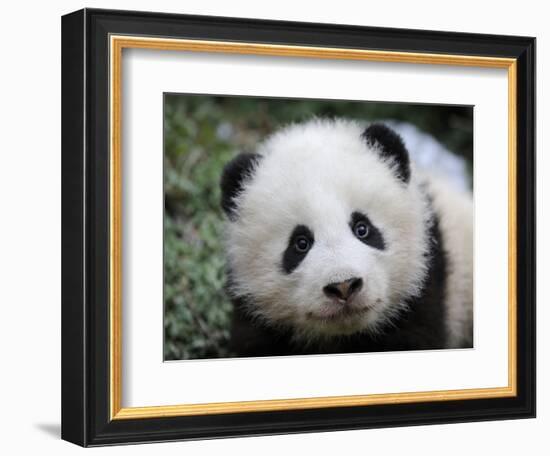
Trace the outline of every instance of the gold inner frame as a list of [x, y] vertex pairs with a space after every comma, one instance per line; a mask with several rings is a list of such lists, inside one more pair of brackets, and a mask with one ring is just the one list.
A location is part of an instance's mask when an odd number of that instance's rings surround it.
[[[517, 304], [516, 272], [517, 264], [516, 240], [517, 232], [516, 207], [517, 151], [516, 131], [517, 125], [517, 59], [476, 56], [398, 52], [352, 49], [212, 41], [110, 35], [110, 245], [110, 419], [125, 419], [167, 417], [245, 412], [269, 411], [420, 402], [511, 397], [517, 395], [517, 336], [516, 332]], [[122, 149], [121, 140], [122, 52], [125, 48], [280, 56], [325, 59], [354, 60], [495, 68], [507, 69], [508, 77], [508, 282], [508, 385], [503, 387], [416, 392], [265, 400], [236, 402], [185, 404], [166, 406], [122, 407], [122, 359], [122, 253]]]

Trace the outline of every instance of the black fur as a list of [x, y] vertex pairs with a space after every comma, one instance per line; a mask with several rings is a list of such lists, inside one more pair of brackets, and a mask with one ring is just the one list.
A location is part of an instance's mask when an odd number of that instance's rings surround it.
[[377, 146], [379, 150], [380, 154], [383, 159], [392, 159], [396, 166], [397, 177], [405, 183], [409, 182], [411, 173], [409, 155], [402, 138], [394, 131], [390, 128], [383, 124], [376, 123], [370, 125], [362, 134], [362, 136], [370, 146]]
[[386, 246], [384, 239], [381, 233], [376, 226], [371, 223], [367, 216], [357, 211], [352, 213], [349, 225], [353, 232], [355, 224], [361, 221], [365, 222], [369, 229], [369, 233], [367, 237], [363, 239], [357, 239], [365, 244], [380, 250], [384, 250]]
[[408, 302], [409, 310], [404, 312], [378, 335], [374, 336], [366, 333], [330, 339], [324, 342], [306, 346], [301, 346], [292, 341], [292, 328], [271, 327], [251, 319], [246, 311], [247, 304], [242, 298], [234, 300], [234, 309], [231, 348], [235, 356], [268, 356], [335, 353], [348, 353], [382, 351], [437, 349], [446, 348], [445, 291], [448, 265], [437, 216], [436, 215], [429, 229], [431, 241], [428, 259], [429, 271], [420, 297], [412, 299]]
[[221, 179], [221, 205], [228, 217], [232, 220], [237, 219], [237, 208], [234, 199], [242, 190], [244, 180], [249, 177], [252, 171], [259, 159], [259, 155], [250, 153], [242, 153], [236, 157], [225, 166]]
[[301, 225], [297, 225], [293, 231], [289, 239], [288, 245], [284, 253], [283, 252], [282, 268], [285, 273], [290, 274], [303, 260], [306, 256], [309, 250], [305, 252], [300, 252], [295, 249], [295, 241], [299, 236], [303, 236], [309, 240], [310, 244], [310, 249], [314, 242], [314, 237], [312, 231], [307, 226]]

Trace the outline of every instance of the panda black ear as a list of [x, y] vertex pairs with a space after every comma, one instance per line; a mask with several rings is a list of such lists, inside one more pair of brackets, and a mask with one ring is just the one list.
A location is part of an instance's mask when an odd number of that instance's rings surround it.
[[221, 205], [224, 211], [231, 220], [235, 220], [237, 218], [235, 198], [243, 188], [244, 180], [249, 177], [254, 167], [260, 158], [257, 154], [247, 153], [242, 153], [236, 157], [226, 165], [223, 171], [221, 179]]
[[384, 124], [378, 123], [373, 123], [361, 135], [366, 141], [368, 145], [377, 149], [382, 159], [390, 159], [393, 161], [398, 178], [408, 184], [411, 172], [409, 154], [401, 137], [393, 130]]

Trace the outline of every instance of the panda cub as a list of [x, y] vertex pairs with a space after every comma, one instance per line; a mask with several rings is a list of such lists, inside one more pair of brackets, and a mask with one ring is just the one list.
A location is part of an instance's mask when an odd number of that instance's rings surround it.
[[472, 347], [473, 339], [472, 307], [473, 269], [473, 214], [471, 193], [455, 189], [442, 175], [415, 165], [400, 135], [383, 123], [366, 125], [356, 121], [315, 119], [306, 123], [291, 125], [270, 136], [252, 153], [241, 154], [225, 167], [221, 181], [222, 206], [228, 218], [227, 227], [228, 291], [234, 303], [231, 348], [237, 356], [262, 356], [455, 348]]

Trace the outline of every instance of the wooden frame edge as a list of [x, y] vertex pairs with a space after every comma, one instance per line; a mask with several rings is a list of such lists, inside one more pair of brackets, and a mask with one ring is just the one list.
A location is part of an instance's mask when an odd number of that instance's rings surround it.
[[109, 407], [111, 420], [115, 417], [121, 408], [122, 384], [121, 370], [122, 340], [121, 336], [122, 328], [122, 258], [121, 253], [122, 231], [122, 181], [121, 114], [121, 68], [122, 48], [112, 39], [109, 47], [110, 77], [109, 97], [110, 109], [109, 129], [110, 147], [109, 155], [110, 177], [109, 205], [110, 225], [109, 258], [110, 276], [109, 329], [110, 335], [109, 348], [110, 354], [109, 374], [110, 378], [109, 399]]
[[517, 60], [508, 66], [508, 289], [508, 385], [517, 396], [517, 276]]
[[339, 407], [349, 407], [370, 405], [416, 403], [426, 401], [440, 401], [463, 400], [512, 397], [516, 395], [515, 391], [510, 387], [496, 388], [432, 391], [424, 392], [373, 394], [369, 395], [333, 396], [310, 398], [229, 402], [181, 405], [120, 408], [113, 419], [118, 420], [142, 418], [161, 418], [181, 416], [191, 416], [251, 412], [279, 411]]
[[[110, 115], [110, 240], [109, 244], [110, 254], [109, 352], [110, 358], [109, 387], [109, 407], [111, 420], [119, 420], [255, 412], [406, 403], [513, 397], [517, 395], [517, 184], [517, 60], [513, 58], [368, 50], [324, 47], [283, 45], [145, 37], [137, 36], [111, 35], [109, 39]], [[345, 396], [338, 396], [292, 399], [267, 400], [140, 407], [122, 407], [122, 374], [121, 370], [122, 340], [122, 262], [121, 249], [122, 233], [121, 180], [122, 158], [121, 133], [121, 76], [122, 50], [126, 48], [131, 48], [180, 51], [243, 54], [313, 58], [445, 65], [508, 69], [508, 75], [508, 250], [508, 386], [504, 387]]]

